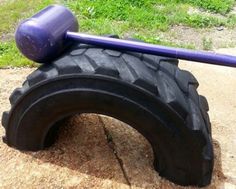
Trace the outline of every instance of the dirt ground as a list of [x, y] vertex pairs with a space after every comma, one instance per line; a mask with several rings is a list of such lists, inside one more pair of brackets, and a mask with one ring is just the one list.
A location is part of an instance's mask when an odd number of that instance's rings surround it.
[[235, 47], [236, 45], [236, 30], [222, 27], [207, 28], [199, 28], [201, 29], [187, 27], [185, 26], [173, 26], [167, 31], [169, 32], [164, 32], [159, 34], [162, 39], [166, 39], [174, 43], [185, 44], [191, 44], [197, 49], [204, 49], [203, 39], [204, 40], [205, 39], [209, 40], [211, 44], [209, 46], [210, 49], [226, 48]]
[[[158, 176], [152, 166], [153, 156], [151, 148], [147, 141], [138, 133], [123, 123], [108, 117], [91, 114], [75, 116], [67, 123], [67, 127], [60, 131], [58, 140], [55, 145], [47, 150], [38, 152], [20, 152], [8, 147], [0, 140], [0, 188], [125, 188], [182, 188]], [[209, 112], [212, 124], [212, 128], [215, 157], [215, 164], [212, 184], [206, 188], [236, 188], [236, 69], [202, 64], [188, 63], [184, 61], [180, 63], [181, 68], [191, 71], [200, 82], [199, 93], [207, 97], [210, 108]], [[4, 69], [0, 70], [0, 113], [10, 108], [8, 98], [13, 89], [20, 86], [27, 75], [33, 71], [33, 69], [26, 68], [20, 69]], [[221, 52], [230, 53], [236, 55], [236, 49], [222, 49]], [[0, 131], [0, 136], [4, 136], [4, 130], [1, 126]], [[107, 140], [110, 136], [113, 140]]]

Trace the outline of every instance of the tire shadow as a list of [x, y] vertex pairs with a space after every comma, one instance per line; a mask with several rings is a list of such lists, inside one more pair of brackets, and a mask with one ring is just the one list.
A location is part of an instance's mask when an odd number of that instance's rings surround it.
[[[62, 167], [66, 167], [77, 172], [103, 179], [107, 179], [133, 187], [148, 188], [183, 188], [172, 183], [160, 177], [153, 167], [153, 155], [151, 146], [143, 136], [134, 129], [119, 121], [105, 116], [101, 116], [103, 123], [100, 122], [98, 116], [95, 114], [81, 114], [83, 115], [73, 117], [61, 123], [61, 126], [58, 133], [58, 138], [55, 144], [46, 150], [37, 152], [26, 152], [31, 156], [43, 162], [57, 165]], [[214, 173], [213, 171], [212, 184], [205, 188], [220, 188], [227, 179], [222, 172], [221, 155], [221, 147], [217, 140], [213, 140], [215, 158]], [[104, 132], [102, 124], [105, 125], [108, 135]], [[191, 189], [196, 187], [187, 187]], [[112, 140], [112, 143], [108, 142]]]

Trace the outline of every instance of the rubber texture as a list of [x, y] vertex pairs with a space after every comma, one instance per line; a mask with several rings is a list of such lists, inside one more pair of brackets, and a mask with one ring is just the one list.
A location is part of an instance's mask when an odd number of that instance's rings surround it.
[[122, 52], [97, 48], [92, 46], [76, 44], [58, 59], [48, 64], [44, 64], [28, 76], [22, 87], [14, 90], [10, 97], [11, 110], [2, 114], [2, 124], [5, 128], [6, 136], [2, 139], [10, 146], [22, 150], [38, 151], [53, 144], [57, 127], [57, 122], [77, 113], [97, 113], [114, 117], [130, 125], [143, 135], [151, 144], [154, 155], [154, 167], [160, 175], [180, 185], [190, 185], [205, 186], [210, 183], [213, 169], [213, 153], [210, 122], [207, 111], [209, 110], [207, 101], [204, 96], [199, 96], [197, 92], [198, 82], [190, 72], [178, 69], [178, 60], [162, 57], [130, 52]]

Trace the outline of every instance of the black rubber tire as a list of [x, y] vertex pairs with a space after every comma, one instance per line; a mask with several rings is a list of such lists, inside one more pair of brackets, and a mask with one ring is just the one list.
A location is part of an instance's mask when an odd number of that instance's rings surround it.
[[54, 142], [53, 137], [57, 129], [57, 122], [69, 116], [79, 113], [96, 113], [108, 115], [127, 123], [143, 135], [151, 144], [155, 158], [154, 166], [160, 175], [180, 185], [191, 185], [204, 186], [210, 184], [213, 167], [213, 153], [210, 123], [208, 115], [208, 104], [204, 96], [199, 96], [196, 90], [198, 83], [191, 73], [178, 69], [178, 60], [167, 58], [137, 53], [123, 52], [97, 48], [85, 45], [75, 45], [62, 56], [50, 64], [44, 64], [28, 76], [22, 87], [15, 89], [10, 97], [11, 111], [3, 113], [2, 123], [6, 131], [4, 142], [17, 149], [34, 151], [41, 150], [50, 145]]

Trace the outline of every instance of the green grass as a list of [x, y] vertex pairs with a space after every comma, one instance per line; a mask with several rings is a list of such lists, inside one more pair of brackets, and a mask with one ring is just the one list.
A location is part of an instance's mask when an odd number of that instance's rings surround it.
[[202, 41], [203, 45], [203, 49], [206, 50], [212, 50], [213, 48], [213, 43], [211, 38], [203, 38]]
[[[196, 3], [199, 1], [184, 0], [180, 3], [182, 1], [176, 0], [162, 0], [158, 1], [154, 0], [143, 0], [139, 1], [133, 0], [118, 0], [114, 1], [106, 0], [95, 0], [97, 1], [85, 0], [75, 1], [67, 0], [69, 1], [64, 1], [77, 15], [80, 21], [83, 26], [83, 30], [87, 31], [91, 31], [91, 19], [93, 23], [98, 21], [99, 24], [103, 25], [102, 21], [107, 22], [107, 20], [111, 22], [115, 21], [124, 26], [129, 26], [127, 29], [135, 28], [137, 30], [144, 29], [154, 31], [156, 30], [167, 31], [169, 27], [180, 24], [192, 27], [200, 28], [218, 26], [233, 26], [236, 24], [234, 16], [226, 14], [234, 4], [230, 3], [219, 3], [218, 5], [219, 0], [208, 0], [208, 2], [212, 1], [212, 6], [206, 5], [202, 3]], [[190, 7], [196, 5], [213, 12], [225, 14], [225, 15], [225, 17], [220, 19], [213, 16], [198, 14], [189, 14], [188, 11]]]
[[12, 1], [6, 1], [5, 3], [1, 4], [0, 5], [0, 20], [1, 18], [0, 27], [0, 35], [2, 35], [5, 33], [14, 31], [15, 27], [19, 22], [21, 20], [30, 16], [44, 7], [50, 4], [54, 3], [54, 0], [36, 0], [38, 1], [30, 0], [14, 0]]
[[0, 43], [0, 68], [13, 67], [34, 66], [35, 66], [35, 63], [32, 62], [22, 56], [18, 51], [17, 47], [16, 47], [14, 42], [12, 41], [7, 41], [9, 42], [4, 42]]
[[13, 40], [13, 39], [12, 35], [7, 35], [10, 33], [14, 33], [16, 27], [21, 20], [31, 16], [31, 15], [40, 10], [44, 7], [50, 4], [54, 3], [54, 0], [36, 0], [38, 1], [30, 0], [15, 0], [11, 1], [7, 1], [1, 4], [0, 5], [0, 34], [1, 38], [0, 42], [0, 68], [11, 67], [33, 66], [37, 65], [28, 60], [20, 54]]
[[232, 8], [235, 2], [234, 0], [187, 0], [182, 2], [187, 2], [197, 6], [206, 10], [208, 10], [216, 13], [225, 14], [229, 12]]
[[[49, 4], [58, 3], [66, 5], [72, 10], [79, 20], [80, 24], [80, 31], [96, 34], [109, 34], [111, 33], [120, 35], [122, 37], [134, 37], [152, 43], [171, 46], [190, 48], [194, 48], [194, 44], [185, 44], [179, 43], [177, 44], [159, 37], [160, 32], [167, 32], [170, 27], [177, 25], [182, 25], [195, 28], [206, 28], [222, 26], [231, 28], [236, 26], [236, 16], [230, 13], [231, 10], [235, 4], [235, 0], [157, 0], [76, 0], [10, 0], [0, 4], [0, 20], [1, 18], [0, 29], [1, 40], [0, 49], [0, 67], [13, 66], [18, 66], [35, 65], [20, 55], [14, 44], [12, 35], [8, 35], [14, 32], [16, 27], [20, 20], [29, 17], [33, 14]], [[189, 13], [191, 7], [200, 11], [196, 13]], [[206, 40], [203, 44], [207, 47], [208, 45]], [[214, 16], [214, 14], [221, 15], [221, 16]]]

